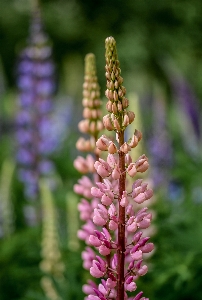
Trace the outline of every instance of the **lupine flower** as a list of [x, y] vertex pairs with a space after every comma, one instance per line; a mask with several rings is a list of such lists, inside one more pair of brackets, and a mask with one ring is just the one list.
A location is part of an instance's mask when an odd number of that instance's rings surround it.
[[[146, 207], [142, 207], [142, 203], [152, 198], [153, 192], [143, 180], [137, 178], [131, 188], [126, 185], [126, 176], [137, 177], [139, 173], [145, 172], [149, 168], [148, 158], [143, 153], [134, 163], [130, 155], [130, 151], [137, 146], [142, 137], [141, 133], [137, 130], [129, 141], [124, 141], [124, 130], [135, 120], [135, 114], [127, 109], [129, 105], [129, 100], [125, 97], [126, 89], [122, 84], [124, 79], [120, 76], [120, 71], [116, 48], [116, 43], [113, 37], [106, 38], [106, 69], [107, 89], [105, 94], [108, 99], [106, 106], [109, 113], [103, 117], [103, 124], [108, 131], [115, 131], [117, 144], [110, 138], [104, 135], [97, 140], [96, 145], [99, 150], [108, 152], [106, 159], [98, 158], [94, 165], [96, 171], [103, 180], [96, 183], [91, 189], [92, 197], [96, 197], [100, 201], [94, 209], [93, 222], [99, 227], [90, 236], [88, 241], [95, 249], [93, 253], [97, 257], [91, 261], [90, 274], [96, 278], [101, 278], [101, 284], [96, 288], [86, 290], [88, 295], [87, 300], [105, 300], [114, 299], [121, 300], [125, 299], [144, 300], [148, 298], [142, 297], [143, 292], [138, 293], [134, 298], [130, 298], [128, 293], [135, 291], [137, 287], [136, 280], [147, 273], [148, 267], [143, 264], [144, 254], [152, 251], [154, 247], [153, 243], [148, 243], [149, 237], [142, 237], [144, 229], [149, 227], [151, 222], [152, 216]], [[141, 204], [141, 209], [134, 211], [132, 203]]]
[[54, 169], [53, 163], [49, 160], [48, 156], [53, 152], [57, 144], [55, 135], [52, 134], [51, 111], [52, 113], [52, 97], [55, 90], [54, 67], [51, 57], [51, 48], [49, 44], [47, 36], [44, 34], [39, 10], [36, 10], [33, 15], [30, 28], [30, 34], [26, 48], [20, 54], [17, 70], [17, 85], [19, 92], [19, 97], [18, 101], [19, 107], [19, 111], [16, 119], [17, 127], [16, 137], [18, 145], [18, 150], [16, 156], [19, 167], [18, 173], [20, 179], [24, 184], [25, 190], [25, 194], [29, 199], [36, 198], [38, 194], [38, 181], [41, 176], [46, 176], [52, 173]]
[[[82, 103], [84, 108], [83, 113], [84, 120], [80, 121], [78, 125], [79, 129], [82, 133], [89, 134], [89, 138], [80, 137], [75, 145], [79, 151], [90, 152], [85, 158], [79, 155], [74, 162], [74, 167], [83, 175], [74, 186], [74, 192], [82, 196], [82, 197], [78, 205], [78, 209], [80, 213], [80, 219], [85, 222], [78, 231], [77, 235], [81, 240], [85, 241], [87, 246], [82, 253], [83, 265], [84, 268], [90, 270], [91, 267], [94, 266], [91, 271], [95, 276], [98, 276], [97, 263], [95, 263], [96, 253], [89, 247], [93, 244], [99, 246], [102, 253], [107, 253], [108, 249], [104, 248], [95, 233], [97, 226], [92, 222], [93, 218], [97, 218], [97, 222], [100, 223], [106, 222], [102, 219], [107, 217], [102, 211], [102, 207], [99, 207], [97, 213], [97, 217], [94, 216], [94, 210], [99, 203], [97, 196], [97, 194], [93, 196], [90, 189], [95, 185], [95, 182], [100, 181], [100, 177], [96, 173], [94, 164], [96, 159], [99, 159], [99, 154], [100, 150], [97, 148], [96, 143], [99, 132], [104, 128], [101, 119], [101, 109], [100, 90], [96, 74], [95, 56], [92, 54], [88, 54], [85, 59], [85, 72], [83, 88], [83, 99]], [[110, 201], [107, 197], [110, 195], [106, 195], [106, 197], [103, 197], [103, 201]], [[92, 288], [89, 287], [92, 292]]]

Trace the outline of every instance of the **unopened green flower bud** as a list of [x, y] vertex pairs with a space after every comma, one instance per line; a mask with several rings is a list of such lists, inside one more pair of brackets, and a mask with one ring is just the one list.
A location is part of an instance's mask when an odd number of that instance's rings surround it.
[[118, 131], [122, 130], [121, 129], [120, 125], [117, 119], [116, 118], [113, 122], [114, 128]]
[[117, 114], [117, 107], [115, 103], [113, 103], [112, 106], [112, 112], [115, 114]]
[[111, 80], [115, 81], [113, 80], [115, 80], [115, 75], [113, 71], [111, 74]]
[[123, 97], [122, 102], [123, 109], [127, 108], [129, 106], [129, 102], [127, 98]]
[[110, 101], [109, 100], [106, 104], [106, 109], [110, 112], [112, 112], [112, 102]]
[[114, 101], [118, 101], [118, 95], [116, 91], [116, 89], [113, 93], [113, 97]]
[[106, 72], [105, 75], [108, 80], [112, 80], [111, 79], [109, 72]]
[[123, 82], [123, 78], [120, 76], [119, 75], [118, 82], [120, 86]]
[[120, 101], [118, 101], [117, 108], [120, 113], [123, 109], [122, 105]]
[[114, 86], [117, 90], [119, 86], [119, 85], [118, 81], [116, 80], [114, 84]]

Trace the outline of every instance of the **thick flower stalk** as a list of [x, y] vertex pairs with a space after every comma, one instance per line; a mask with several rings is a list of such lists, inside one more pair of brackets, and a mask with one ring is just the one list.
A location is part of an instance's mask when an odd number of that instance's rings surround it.
[[40, 12], [37, 8], [33, 15], [30, 28], [30, 34], [26, 48], [20, 54], [17, 70], [17, 85], [19, 92], [18, 102], [19, 108], [16, 120], [17, 125], [16, 137], [18, 148], [16, 156], [19, 168], [19, 177], [25, 187], [25, 194], [28, 199], [35, 199], [38, 195], [39, 188], [38, 183], [41, 176], [46, 176], [53, 173], [53, 165], [48, 156], [53, 152], [57, 144], [57, 137], [52, 135], [52, 122], [51, 115], [53, 107], [52, 98], [55, 88], [55, 84], [54, 75], [55, 69], [51, 58], [52, 52], [47, 36], [43, 33], [43, 27], [41, 21]]
[[[137, 146], [143, 136], [140, 131], [136, 130], [131, 138], [125, 142], [124, 135], [125, 129], [133, 122], [135, 117], [134, 113], [128, 110], [129, 102], [125, 95], [126, 91], [124, 86], [116, 50], [116, 43], [113, 37], [106, 38], [106, 68], [107, 89], [105, 94], [108, 99], [106, 106], [109, 113], [103, 117], [103, 122], [106, 129], [110, 131], [115, 131], [117, 143], [108, 137], [103, 135], [95, 142], [99, 150], [108, 152], [106, 160], [100, 158], [95, 162], [94, 166], [98, 174], [103, 180], [102, 182], [97, 182], [97, 186], [91, 187], [91, 193], [95, 198], [101, 201], [94, 210], [93, 219], [93, 224], [99, 226], [103, 229], [93, 231], [91, 226], [86, 229], [91, 232], [89, 239], [89, 243], [95, 247], [95, 251], [89, 248], [84, 256], [87, 264], [91, 264], [90, 271], [91, 275], [96, 278], [102, 278], [101, 283], [97, 286], [91, 281], [84, 287], [84, 291], [88, 294], [87, 300], [108, 300], [112, 299], [121, 300], [125, 299], [144, 300], [149, 298], [142, 297], [143, 291], [130, 298], [129, 293], [135, 291], [137, 287], [136, 280], [147, 273], [148, 268], [143, 262], [144, 254], [152, 251], [154, 247], [153, 243], [148, 242], [150, 237], [145, 237], [143, 231], [150, 226], [152, 216], [146, 207], [142, 207], [142, 203], [152, 198], [153, 192], [143, 180], [138, 178], [138, 174], [146, 171], [149, 166], [147, 157], [143, 153], [134, 163], [129, 152]], [[127, 187], [126, 182], [127, 176], [132, 177], [136, 177], [136, 179], [130, 188]], [[134, 211], [133, 204], [141, 204], [140, 210]]]

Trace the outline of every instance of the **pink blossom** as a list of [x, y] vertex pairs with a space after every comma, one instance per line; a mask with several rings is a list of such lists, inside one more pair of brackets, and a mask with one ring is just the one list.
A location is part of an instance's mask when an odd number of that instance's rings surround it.
[[100, 216], [99, 212], [97, 212], [99, 211], [95, 209], [94, 212], [93, 222], [97, 225], [100, 226], [104, 226], [106, 224], [107, 220], [106, 220]]
[[98, 201], [98, 200], [94, 198], [91, 202], [90, 202], [85, 199], [83, 197], [78, 205], [78, 209], [80, 212], [80, 219], [86, 221], [88, 221], [91, 217], [93, 213], [95, 207], [97, 207]]
[[113, 168], [117, 165], [118, 165], [118, 157], [116, 155], [108, 154], [107, 158], [107, 162], [110, 167]]
[[110, 217], [116, 216], [117, 214], [116, 208], [114, 204], [112, 203], [109, 208], [108, 211], [108, 215], [109, 213]]
[[85, 119], [85, 120], [80, 121], [78, 125], [78, 127], [80, 131], [80, 132], [87, 133], [89, 130], [89, 120]]
[[97, 286], [92, 280], [88, 280], [88, 283], [83, 285], [82, 289], [85, 294], [89, 294], [93, 293], [92, 294], [94, 293], [94, 289], [98, 287]]
[[91, 180], [86, 176], [82, 176], [82, 178], [78, 180], [78, 184], [75, 184], [74, 187], [74, 191], [79, 194], [83, 195], [84, 197], [92, 199], [90, 198], [92, 198], [91, 191], [91, 187], [93, 187], [93, 184]]
[[81, 220], [88, 220], [91, 214], [91, 206], [89, 202], [85, 199], [81, 199], [81, 201], [78, 205], [78, 207], [77, 205], [79, 212], [80, 210], [80, 216]]
[[106, 286], [110, 289], [114, 288], [116, 285], [116, 280], [114, 277], [112, 281], [112, 278], [108, 278], [106, 282]]
[[118, 264], [118, 258], [116, 253], [115, 253], [112, 259], [112, 261], [111, 265], [113, 269], [116, 269]]
[[148, 267], [145, 265], [143, 266], [137, 271], [138, 275], [142, 276], [146, 274], [148, 270]]
[[109, 229], [115, 231], [118, 227], [118, 223], [113, 220], [110, 220], [109, 223]]
[[102, 190], [98, 189], [100, 188], [92, 187], [91, 190], [92, 197], [93, 196], [97, 198], [101, 198], [102, 197], [104, 193], [100, 191]]
[[94, 233], [95, 227], [95, 226], [91, 220], [89, 220], [80, 228], [82, 229], [78, 230], [77, 235], [80, 239], [85, 240], [87, 242], [88, 242], [89, 236]]
[[138, 250], [134, 252], [130, 251], [132, 252], [130, 253], [132, 258], [135, 260], [139, 260], [142, 259], [142, 251], [140, 250]]
[[98, 247], [102, 244], [100, 240], [98, 239], [99, 238], [93, 235], [90, 235], [89, 238], [89, 243], [94, 246], [97, 247]]
[[144, 217], [140, 218], [141, 217], [137, 218], [142, 220], [138, 221], [137, 222], [138, 227], [144, 229], [149, 227], [151, 222], [152, 216], [152, 214], [150, 213], [146, 213], [148, 214], [144, 215]]
[[139, 204], [144, 202], [146, 199], [145, 193], [139, 193], [134, 199], [135, 202]]
[[148, 243], [142, 247], [141, 248], [141, 249], [143, 253], [147, 253], [151, 252], [154, 248], [154, 244], [152, 243]]
[[111, 250], [104, 245], [101, 245], [99, 248], [99, 253], [104, 256], [109, 255], [111, 251]]
[[138, 293], [133, 299], [134, 300], [142, 300], [141, 295], [142, 297], [143, 293], [142, 291]]
[[86, 158], [84, 158], [80, 156], [78, 156], [74, 161], [74, 166], [79, 172], [84, 174], [89, 172], [89, 168], [87, 163], [85, 159]]
[[141, 172], [141, 173], [146, 171], [147, 170], [149, 166], [148, 161], [148, 157], [147, 159], [146, 155], [143, 154], [143, 155], [139, 157], [139, 158], [136, 162], [136, 164], [135, 162], [136, 166], [137, 172]]
[[118, 180], [119, 179], [121, 175], [120, 170], [118, 166], [115, 166], [113, 172], [112, 170], [112, 174], [111, 174], [113, 179], [116, 180]]
[[[137, 288], [137, 286], [135, 282], [133, 281], [129, 282], [131, 281], [127, 282], [127, 281], [126, 279], [125, 288], [126, 290], [132, 292], [136, 290]], [[132, 281], [133, 280], [133, 276], [130, 277], [132, 277]]]
[[93, 258], [94, 260], [96, 256], [94, 251], [89, 247], [86, 247], [84, 251], [83, 251], [81, 255], [83, 260], [83, 267], [88, 270], [89, 270], [92, 265]]
[[137, 229], [137, 223], [135, 219], [135, 217], [130, 217], [126, 224], [126, 227], [127, 231], [131, 232], [135, 232]]
[[93, 277], [98, 278], [103, 277], [106, 271], [106, 264], [104, 260], [97, 256], [96, 255], [97, 260], [93, 260], [92, 265], [92, 267], [90, 269], [90, 273]]
[[89, 172], [94, 173], [95, 171], [94, 165], [95, 161], [94, 157], [93, 156], [89, 154], [89, 155], [86, 156], [86, 163], [88, 166], [88, 168]]
[[[98, 287], [99, 291], [105, 296], [107, 295], [108, 291], [107, 287], [105, 286], [107, 285], [99, 284]], [[104, 280], [101, 281], [104, 283]]]
[[123, 191], [122, 197], [120, 203], [121, 206], [124, 207], [128, 206], [129, 202], [127, 195], [127, 192], [125, 191]]
[[97, 296], [93, 295], [89, 295], [87, 298], [87, 300], [99, 300], [101, 299]]
[[104, 194], [101, 199], [102, 204], [106, 206], [112, 205], [111, 204], [113, 200], [113, 199], [105, 194]]
[[104, 160], [100, 158], [98, 162], [97, 160], [94, 165], [95, 168], [97, 172], [100, 176], [104, 178], [109, 176], [110, 175], [112, 170], [111, 169], [108, 163], [104, 161]]
[[106, 229], [108, 228], [103, 228], [103, 232], [106, 239], [109, 241], [111, 240], [111, 236], [108, 230]]
[[95, 208], [94, 211], [93, 221], [96, 225], [100, 226], [104, 226], [108, 220], [108, 213], [107, 209], [103, 206], [104, 205], [98, 204], [98, 208]]
[[135, 243], [139, 242], [140, 239], [143, 233], [143, 232], [140, 231], [138, 232], [134, 235], [132, 241], [133, 239], [133, 243]]

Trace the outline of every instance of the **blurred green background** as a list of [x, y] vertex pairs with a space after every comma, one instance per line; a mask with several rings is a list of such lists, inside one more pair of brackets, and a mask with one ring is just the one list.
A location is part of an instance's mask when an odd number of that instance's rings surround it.
[[[82, 285], [88, 277], [88, 273], [82, 269], [81, 252], [85, 246], [76, 239], [76, 231], [80, 225], [77, 212], [78, 196], [73, 193], [73, 186], [80, 176], [73, 166], [73, 161], [78, 154], [74, 145], [80, 135], [77, 129], [77, 124], [82, 118], [82, 88], [84, 72], [84, 56], [91, 51], [96, 55], [98, 77], [101, 88], [101, 96], [105, 104], [105, 47], [104, 42], [106, 37], [112, 36], [116, 39], [122, 74], [132, 108], [138, 108], [139, 113], [137, 126], [143, 131], [143, 150], [151, 162], [151, 171], [147, 176], [154, 186], [155, 200], [152, 206], [155, 215], [152, 239], [156, 246], [155, 253], [147, 260], [151, 271], [139, 281], [139, 288], [144, 290], [145, 296], [156, 300], [189, 300], [202, 299], [201, 285], [202, 281], [202, 151], [201, 128], [202, 84], [202, 4], [200, 0], [157, 1], [149, 0], [65, 0], [40, 0], [43, 24], [52, 44], [53, 58], [56, 65], [57, 90], [54, 99], [56, 108], [66, 114], [62, 130], [63, 134], [60, 146], [52, 155], [50, 159], [55, 163], [58, 186], [53, 195], [57, 221], [57, 232], [62, 261], [65, 269], [62, 283], [55, 282], [55, 288], [62, 299], [83, 299]], [[29, 32], [29, 27], [33, 1], [29, 0], [0, 0], [0, 203], [0, 300], [37, 300], [48, 299], [40, 285], [43, 274], [40, 268], [41, 256], [42, 224], [36, 220], [23, 193], [23, 187], [16, 176], [14, 125], [17, 110], [16, 63], [20, 50], [25, 46]]]

